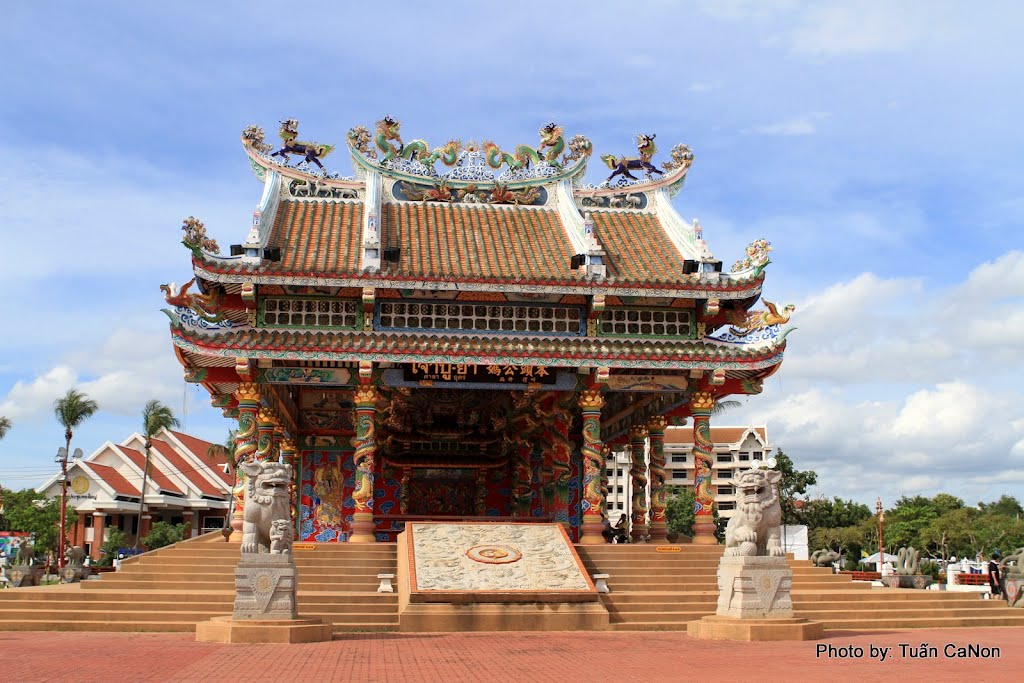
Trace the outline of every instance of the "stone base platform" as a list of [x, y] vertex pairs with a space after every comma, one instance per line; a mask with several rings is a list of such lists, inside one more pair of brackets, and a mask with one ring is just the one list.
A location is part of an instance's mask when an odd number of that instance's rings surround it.
[[489, 603], [451, 604], [438, 603], [426, 604], [409, 604], [401, 613], [399, 619], [399, 630], [405, 632], [527, 631], [594, 631], [607, 630], [609, 623], [609, 612], [600, 602], [590, 603], [545, 603], [499, 604]]
[[712, 640], [757, 641], [812, 640], [823, 637], [823, 624], [800, 618], [788, 618], [768, 619], [742, 618], [711, 615], [700, 620], [688, 622], [687, 632], [689, 636], [699, 639]]
[[207, 642], [256, 644], [275, 643], [303, 643], [332, 641], [333, 625], [317, 619], [241, 620], [235, 620], [230, 615], [214, 618], [196, 625], [196, 640]]

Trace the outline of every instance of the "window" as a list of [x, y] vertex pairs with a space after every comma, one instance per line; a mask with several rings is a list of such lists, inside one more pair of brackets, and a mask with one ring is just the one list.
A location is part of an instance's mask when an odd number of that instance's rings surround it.
[[719, 454], [715, 460], [719, 463], [732, 463], [732, 458], [731, 454]]
[[735, 503], [731, 501], [725, 501], [717, 504], [720, 511], [729, 511], [735, 509]]
[[755, 451], [753, 455], [754, 455], [755, 459], [762, 459], [764, 454], [762, 454], [764, 453], [759, 451]]
[[731, 479], [733, 475], [733, 470], [720, 470], [718, 473], [718, 478], [723, 479]]
[[93, 516], [90, 514], [86, 514], [84, 521], [84, 528], [93, 528]]
[[649, 310], [617, 308], [605, 309], [601, 316], [600, 334], [603, 336], [634, 335], [660, 337], [691, 337], [691, 311], [683, 309], [669, 309]]
[[265, 298], [261, 301], [263, 324], [268, 327], [306, 327], [355, 328], [358, 321], [358, 304], [353, 300], [276, 298]]
[[729, 486], [718, 486], [718, 494], [723, 495], [733, 495], [734, 491], [733, 487]]
[[687, 479], [687, 473], [684, 471], [672, 471], [672, 479]]
[[671, 461], [673, 463], [685, 463], [688, 461], [688, 457], [684, 455], [679, 456], [672, 456]]
[[502, 333], [535, 333], [580, 336], [583, 330], [584, 314], [579, 306], [554, 306], [498, 305], [491, 303], [461, 303], [395, 302], [383, 301], [378, 304], [380, 329], [420, 329], [470, 331], [489, 331]]
[[740, 453], [737, 459], [741, 462], [748, 462], [750, 459], [750, 454], [748, 453]]
[[615, 476], [614, 475], [614, 470], [612, 469], [606, 469], [605, 472], [605, 476], [610, 478]]

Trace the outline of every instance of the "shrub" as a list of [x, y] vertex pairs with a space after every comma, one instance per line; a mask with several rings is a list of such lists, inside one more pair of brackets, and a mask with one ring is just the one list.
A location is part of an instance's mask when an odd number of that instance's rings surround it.
[[181, 541], [189, 527], [187, 524], [179, 524], [175, 525], [162, 521], [158, 521], [153, 524], [151, 531], [146, 537], [142, 538], [142, 543], [151, 550], [167, 546]]

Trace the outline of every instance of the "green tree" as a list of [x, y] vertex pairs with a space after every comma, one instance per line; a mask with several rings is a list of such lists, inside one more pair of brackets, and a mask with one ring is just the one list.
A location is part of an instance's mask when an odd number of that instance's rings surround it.
[[178, 524], [176, 525], [160, 521], [154, 523], [151, 531], [142, 541], [145, 546], [151, 550], [167, 546], [181, 541], [189, 528], [187, 524]]
[[799, 522], [801, 518], [796, 512], [795, 499], [806, 494], [808, 487], [817, 484], [817, 474], [813, 471], [801, 471], [796, 469], [792, 460], [780, 448], [776, 453], [776, 469], [783, 474], [779, 486], [779, 492], [784, 524], [791, 524]]
[[[146, 489], [148, 477], [152, 444], [152, 438], [162, 430], [180, 426], [180, 422], [173, 414], [172, 410], [160, 402], [154, 399], [147, 402], [142, 410], [143, 426], [142, 435], [144, 439], [145, 463], [139, 503], [138, 520], [138, 528], [141, 533], [142, 525], [142, 518], [144, 513]], [[140, 534], [136, 534], [134, 549], [138, 551]]]
[[107, 530], [106, 538], [101, 547], [101, 556], [97, 566], [110, 566], [117, 557], [118, 552], [121, 548], [125, 548], [127, 544], [127, 536], [121, 529], [114, 527]]
[[872, 513], [868, 506], [851, 500], [845, 500], [838, 497], [830, 499], [822, 498], [806, 501], [800, 513], [801, 521], [811, 529], [835, 527], [840, 528], [852, 526], [872, 517]]
[[48, 498], [43, 494], [31, 489], [16, 491], [1, 489], [0, 494], [3, 500], [3, 512], [0, 516], [0, 530], [26, 532], [32, 535], [37, 554], [42, 557], [47, 551], [57, 551], [58, 527], [60, 512], [59, 500]]
[[[72, 457], [71, 444], [73, 436], [73, 430], [98, 411], [99, 407], [97, 403], [75, 388], [70, 388], [65, 395], [55, 400], [53, 406], [55, 416], [57, 420], [65, 429], [64, 435], [66, 440], [64, 461], [62, 465], [66, 466], [67, 458]], [[60, 534], [65, 537], [60, 542], [58, 566], [63, 567], [64, 547], [66, 540], [65, 520], [67, 516], [66, 505], [67, 482], [64, 476], [61, 483], [62, 489], [60, 508], [62, 512], [58, 516], [58, 522], [60, 529]], [[66, 474], [62, 467], [62, 475]]]
[[669, 496], [666, 505], [667, 532], [672, 534], [692, 536], [692, 529], [695, 519], [695, 494], [692, 488], [676, 486], [668, 486], [668, 492]]
[[978, 506], [981, 511], [988, 514], [1000, 514], [1015, 518], [1019, 518], [1024, 517], [1024, 510], [1019, 502], [1015, 497], [1004, 494], [996, 501], [992, 503], [979, 503]]
[[11, 420], [8, 418], [0, 415], [0, 439], [3, 439], [8, 433], [12, 426]]

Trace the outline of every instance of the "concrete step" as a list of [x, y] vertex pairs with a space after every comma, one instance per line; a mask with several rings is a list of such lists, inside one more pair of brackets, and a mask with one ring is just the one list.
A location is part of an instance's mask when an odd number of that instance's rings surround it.
[[121, 622], [112, 621], [104, 618], [95, 618], [91, 620], [71, 621], [58, 621], [42, 619], [0, 620], [0, 631], [76, 631], [99, 632], [195, 632], [196, 621], [173, 622], [169, 621], [143, 621]]
[[970, 627], [975, 628], [1001, 626], [1024, 626], [1024, 615], [1020, 615], [1018, 610], [1013, 610], [1016, 615], [975, 617], [937, 617], [905, 618], [897, 616], [881, 616], [877, 618], [843, 619], [831, 618], [824, 622], [825, 629], [848, 630], [869, 630], [895, 628], [905, 629], [924, 628], [949, 628]]

